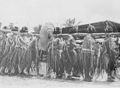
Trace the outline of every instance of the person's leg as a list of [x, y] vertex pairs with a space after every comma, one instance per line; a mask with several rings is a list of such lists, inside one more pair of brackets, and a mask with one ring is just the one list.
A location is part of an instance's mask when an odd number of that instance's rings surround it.
[[111, 81], [115, 80], [114, 79], [113, 72], [113, 66], [114, 68], [113, 63], [109, 62], [107, 71], [108, 79], [106, 80]]
[[0, 74], [3, 75], [5, 74], [5, 67], [3, 67], [5, 66], [1, 67], [1, 71]]
[[42, 56], [43, 50], [39, 50], [39, 55], [37, 56], [36, 65], [37, 75], [41, 76], [40, 75], [40, 72], [39, 74], [40, 68], [39, 69], [40, 66], [40, 61], [42, 58]]
[[60, 75], [60, 79], [61, 78], [63, 77], [64, 69], [64, 65], [62, 60], [59, 61], [61, 62], [59, 68], [60, 66], [60, 73], [59, 71]]
[[85, 81], [91, 81], [90, 73], [91, 69], [90, 70], [91, 66], [91, 59], [90, 61], [91, 57], [91, 54], [90, 53], [86, 53], [84, 56], [85, 62]]

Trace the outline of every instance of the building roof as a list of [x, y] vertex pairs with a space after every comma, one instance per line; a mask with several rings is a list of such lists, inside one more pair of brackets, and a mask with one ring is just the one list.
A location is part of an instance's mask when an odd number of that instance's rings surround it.
[[[89, 25], [90, 24], [79, 25], [78, 24], [78, 29], [77, 31], [75, 27], [66, 27], [62, 28], [62, 33], [65, 34], [79, 33], [89, 33], [87, 32], [96, 33], [105, 33], [106, 32], [105, 29], [108, 23], [108, 25], [114, 30], [111, 32], [120, 32], [120, 23], [115, 22], [106, 20], [107, 21], [102, 21], [91, 23], [89, 23], [93, 26], [94, 26], [96, 31], [88, 31], [87, 29]], [[57, 30], [55, 30], [56, 32], [54, 33], [59, 34], [60, 32], [59, 33], [60, 30], [57, 26]], [[107, 23], [107, 24], [106, 25], [106, 23]], [[59, 30], [58, 31], [58, 29], [59, 29]], [[108, 31], [107, 30], [107, 32], [108, 32]]]

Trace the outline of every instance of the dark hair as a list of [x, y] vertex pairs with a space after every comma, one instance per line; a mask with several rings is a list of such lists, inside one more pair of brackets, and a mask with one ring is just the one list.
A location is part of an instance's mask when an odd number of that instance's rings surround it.
[[28, 31], [28, 27], [25, 26], [21, 28], [23, 29], [20, 30], [21, 33], [27, 33]]

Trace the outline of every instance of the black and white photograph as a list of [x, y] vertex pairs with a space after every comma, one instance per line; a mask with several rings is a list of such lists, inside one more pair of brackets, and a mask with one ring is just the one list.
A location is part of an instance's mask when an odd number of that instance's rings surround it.
[[0, 88], [120, 88], [120, 0], [0, 0]]

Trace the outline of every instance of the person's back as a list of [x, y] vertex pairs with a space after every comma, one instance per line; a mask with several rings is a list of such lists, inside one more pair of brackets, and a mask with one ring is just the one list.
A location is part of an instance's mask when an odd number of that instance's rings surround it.
[[40, 41], [39, 46], [40, 44], [39, 48], [46, 51], [47, 46], [49, 41], [51, 40], [53, 31], [54, 31], [54, 29], [53, 25], [49, 24], [46, 24], [42, 26], [40, 33], [40, 39], [39, 43]]
[[93, 61], [92, 63], [93, 59], [93, 53], [92, 55], [93, 51], [94, 50], [92, 50], [95, 43], [95, 41], [91, 34], [89, 34], [84, 38], [82, 46], [82, 53], [83, 67], [85, 75], [85, 79], [83, 80], [87, 81], [91, 81], [92, 77], [90, 76], [91, 72], [91, 70], [93, 63], [92, 65]]
[[86, 36], [83, 41], [82, 48], [85, 49], [91, 49], [92, 45], [96, 42], [95, 41], [90, 34]]

